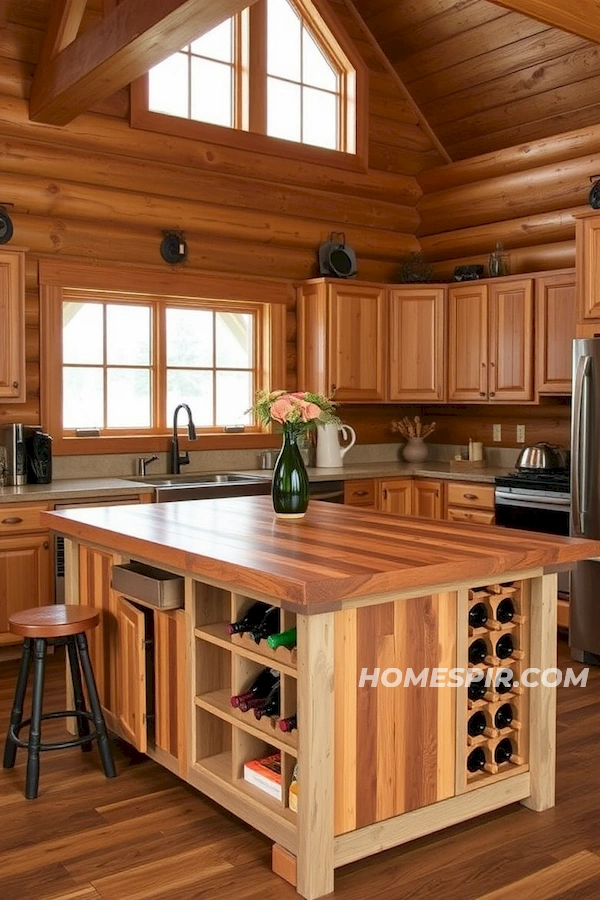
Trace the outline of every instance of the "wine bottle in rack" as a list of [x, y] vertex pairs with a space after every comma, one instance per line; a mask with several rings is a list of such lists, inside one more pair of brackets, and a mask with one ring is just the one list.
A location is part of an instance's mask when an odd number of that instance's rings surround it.
[[255, 706], [253, 710], [255, 718], [259, 720], [264, 716], [267, 716], [273, 718], [278, 718], [280, 714], [280, 684], [278, 682], [260, 705]]
[[285, 718], [280, 719], [278, 724], [280, 729], [284, 732], [288, 733], [293, 731], [293, 730], [297, 729], [297, 715], [295, 714]]
[[290, 649], [295, 648], [297, 641], [297, 629], [294, 627], [283, 632], [272, 634], [267, 637], [267, 644], [271, 649], [275, 649], [280, 646], [286, 647]]
[[504, 598], [498, 605], [496, 611], [496, 620], [502, 624], [506, 624], [512, 620], [515, 614], [515, 609], [513, 601], [509, 598]]
[[266, 603], [257, 602], [252, 605], [240, 619], [227, 625], [227, 633], [231, 635], [234, 634], [245, 633], [250, 631], [261, 623], [264, 617], [266, 612], [269, 608]]
[[469, 719], [467, 725], [467, 729], [469, 737], [476, 737], [483, 734], [487, 724], [485, 715], [481, 710], [473, 714]]
[[279, 672], [273, 669], [268, 668], [264, 668], [258, 675], [247, 690], [237, 695], [232, 695], [230, 699], [231, 706], [235, 708], [240, 708], [241, 704], [250, 700], [254, 697], [262, 698], [267, 696], [274, 685], [279, 679]]
[[485, 659], [488, 654], [488, 648], [485, 640], [480, 638], [470, 643], [468, 654], [469, 664], [474, 665], [484, 662]]
[[494, 691], [499, 694], [504, 694], [510, 692], [513, 686], [514, 674], [512, 670], [508, 669], [502, 669], [496, 677], [494, 684]]
[[486, 605], [482, 602], [478, 602], [471, 607], [468, 614], [468, 622], [470, 627], [475, 628], [483, 627], [486, 623], [488, 619], [488, 613]]
[[513, 754], [513, 746], [511, 740], [508, 738], [504, 738], [497, 745], [494, 752], [494, 759], [497, 764], [500, 765], [509, 761]]
[[481, 746], [472, 750], [467, 759], [467, 770], [472, 773], [482, 770], [485, 764], [485, 753]]
[[269, 687], [260, 694], [255, 694], [249, 698], [241, 698], [239, 705], [240, 712], [247, 712], [251, 709], [260, 709], [268, 702], [270, 703], [272, 699], [274, 690], [279, 690], [280, 680], [279, 672], [276, 677]]
[[504, 634], [498, 640], [495, 647], [496, 656], [500, 659], [507, 659], [512, 655], [515, 648], [513, 639], [510, 634]]
[[514, 717], [512, 704], [506, 703], [499, 707], [495, 714], [494, 723], [496, 728], [501, 729], [505, 728], [511, 725]]
[[249, 632], [255, 643], [259, 644], [261, 640], [266, 639], [271, 635], [279, 633], [280, 629], [280, 611], [278, 607], [272, 606], [267, 608], [261, 620], [256, 626], [249, 630]]
[[468, 686], [468, 699], [473, 702], [477, 701], [483, 698], [487, 689], [483, 680], [472, 680]]

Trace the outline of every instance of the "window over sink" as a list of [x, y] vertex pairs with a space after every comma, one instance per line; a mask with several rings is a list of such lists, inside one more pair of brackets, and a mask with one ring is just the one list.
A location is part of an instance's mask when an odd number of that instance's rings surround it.
[[[284, 377], [279, 370], [284, 364], [286, 286], [211, 275], [174, 274], [171, 292], [157, 293], [156, 272], [143, 269], [111, 272], [80, 264], [71, 264], [81, 287], [67, 287], [45, 283], [66, 280], [62, 269], [50, 262], [41, 264], [40, 280], [41, 314], [44, 320], [42, 354], [42, 417], [45, 427], [53, 436], [58, 453], [119, 452], [167, 448], [163, 438], [170, 435], [175, 407], [183, 401], [191, 407], [196, 427], [205, 436], [220, 436], [223, 447], [224, 426], [244, 426], [244, 436], [261, 433], [246, 411], [252, 404], [256, 390]], [[177, 280], [185, 281], [186, 293], [175, 293]]]

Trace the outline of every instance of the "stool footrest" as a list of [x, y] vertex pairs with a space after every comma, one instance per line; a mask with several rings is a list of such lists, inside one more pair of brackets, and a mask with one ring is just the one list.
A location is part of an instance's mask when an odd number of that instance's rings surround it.
[[[71, 738], [62, 742], [42, 743], [38, 744], [38, 751], [43, 751], [88, 745], [92, 740], [100, 738], [98, 733], [95, 729], [88, 735], [76, 738]], [[41, 715], [41, 720], [55, 719], [60, 718], [75, 717], [79, 718], [83, 717], [93, 722], [93, 717], [89, 712], [85, 711], [80, 712], [69, 710], [67, 711], [58, 711], [47, 713]], [[17, 727], [12, 727], [9, 729], [11, 739], [16, 746], [28, 750], [31, 742], [22, 740], [18, 735], [21, 729], [31, 724], [31, 717], [21, 721]]]

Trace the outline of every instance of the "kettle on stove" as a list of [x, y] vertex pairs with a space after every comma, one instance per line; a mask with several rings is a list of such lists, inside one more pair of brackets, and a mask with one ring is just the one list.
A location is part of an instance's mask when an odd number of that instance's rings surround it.
[[[347, 425], [330, 423], [317, 428], [316, 467], [337, 468], [343, 466], [343, 457], [356, 442], [356, 435], [354, 429]], [[349, 439], [349, 443], [342, 447], [339, 438], [340, 432], [344, 440]]]

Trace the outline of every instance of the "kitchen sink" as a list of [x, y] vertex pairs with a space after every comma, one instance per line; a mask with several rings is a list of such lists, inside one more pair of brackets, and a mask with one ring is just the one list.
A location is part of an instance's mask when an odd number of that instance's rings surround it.
[[196, 475], [186, 475], [186, 474], [166, 476], [144, 476], [128, 478], [127, 480], [159, 487], [165, 486], [174, 487], [184, 487], [190, 485], [200, 485], [223, 484], [247, 482], [261, 482], [265, 480], [257, 476], [252, 476], [243, 474], [229, 473], [205, 473]]
[[165, 476], [145, 476], [133, 477], [126, 480], [151, 486], [155, 489], [154, 501], [159, 502], [244, 496], [265, 495], [269, 493], [271, 485], [270, 476], [265, 478], [237, 473], [208, 473], [192, 475], [185, 474]]

